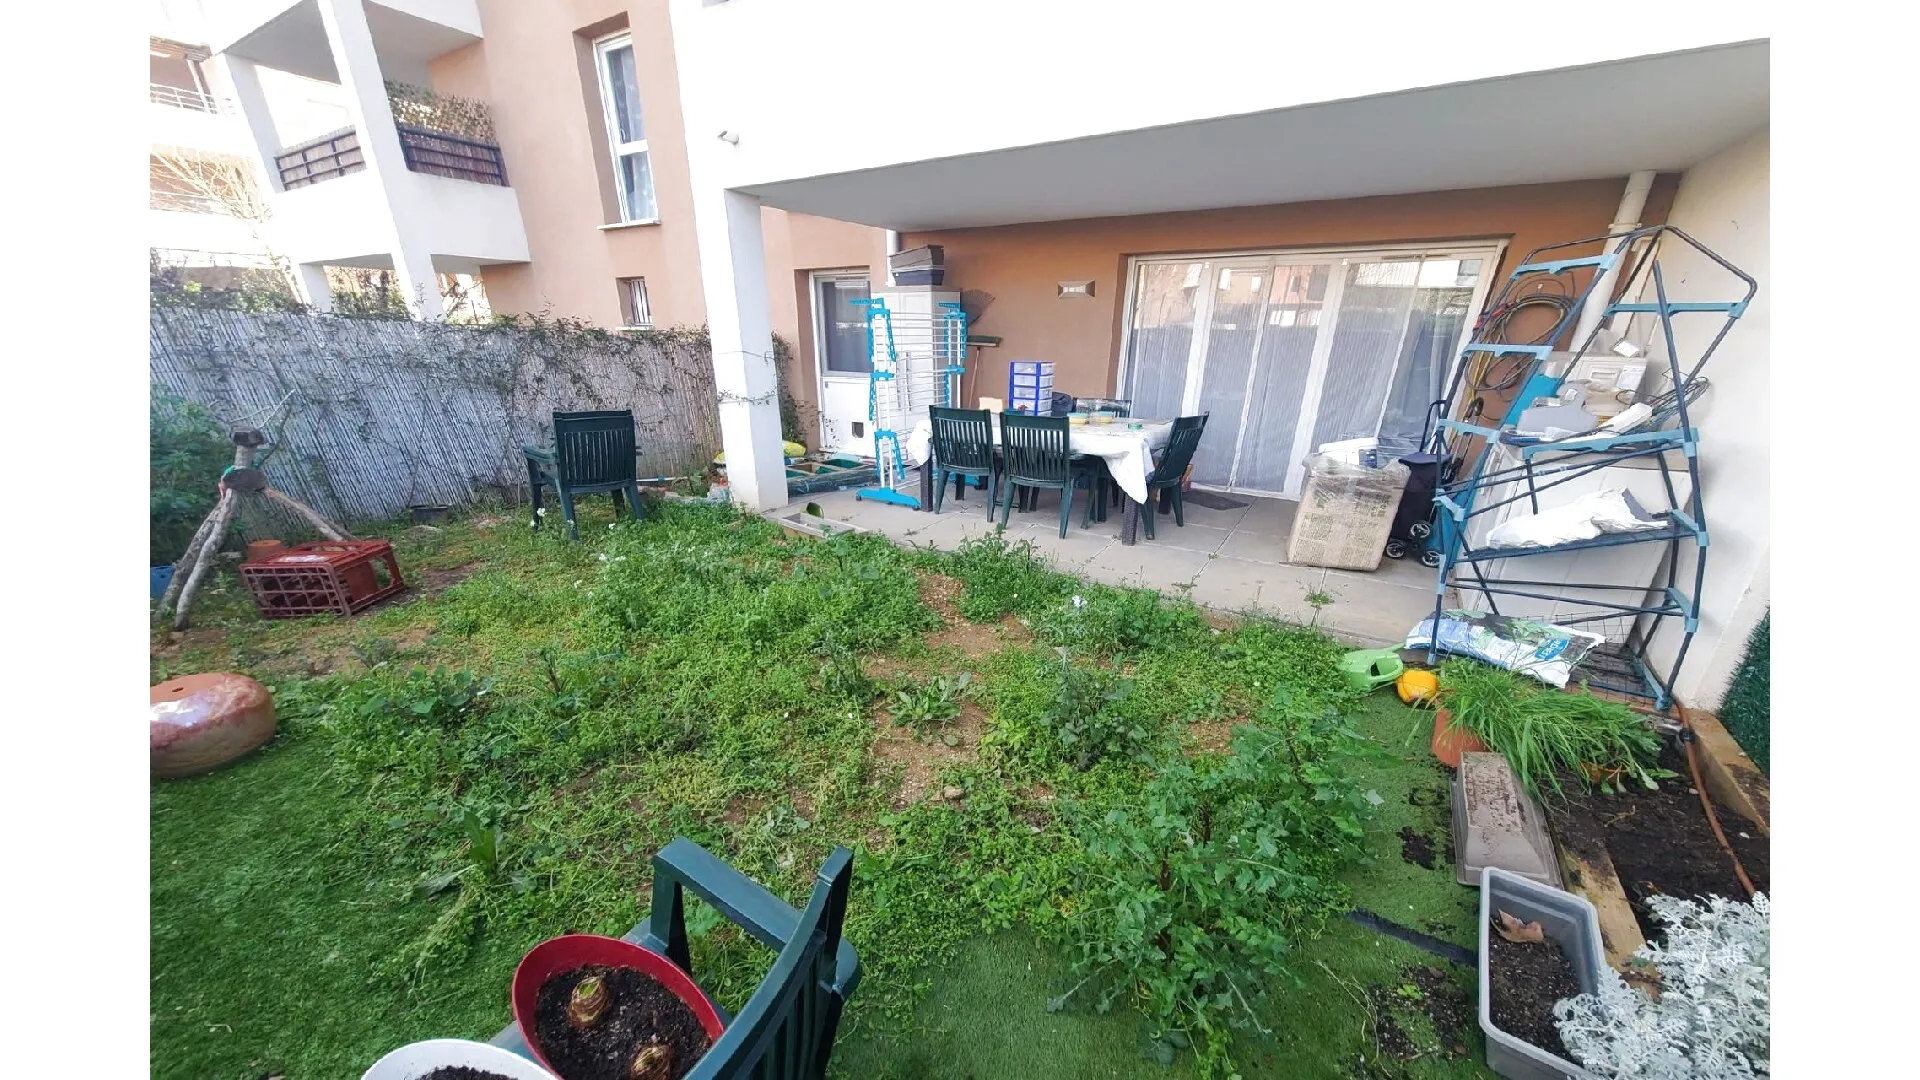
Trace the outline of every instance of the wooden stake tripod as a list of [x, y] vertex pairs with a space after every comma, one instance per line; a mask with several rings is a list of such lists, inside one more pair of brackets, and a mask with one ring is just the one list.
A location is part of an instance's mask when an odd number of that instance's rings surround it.
[[344, 540], [353, 538], [299, 501], [271, 487], [264, 472], [252, 466], [256, 451], [267, 442], [265, 434], [257, 428], [238, 428], [229, 436], [236, 446], [234, 463], [221, 477], [219, 502], [195, 533], [185, 553], [175, 565], [174, 575], [154, 614], [156, 622], [171, 608], [174, 612], [173, 629], [184, 630], [188, 625], [190, 606], [244, 500], [264, 498], [286, 508], [314, 526], [327, 540]]

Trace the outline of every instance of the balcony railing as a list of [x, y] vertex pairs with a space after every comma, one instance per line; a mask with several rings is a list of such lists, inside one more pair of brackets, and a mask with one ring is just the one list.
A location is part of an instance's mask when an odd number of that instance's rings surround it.
[[406, 166], [414, 172], [501, 186], [507, 185], [501, 149], [490, 143], [409, 126], [397, 126]]
[[497, 144], [489, 108], [485, 102], [438, 92], [426, 87], [391, 81], [385, 84], [408, 169], [415, 172], [501, 186], [507, 185], [502, 155]]
[[283, 151], [274, 159], [283, 189], [290, 190], [341, 177], [365, 169], [365, 161], [356, 130], [350, 128]]
[[150, 85], [150, 99], [154, 103], [195, 111], [217, 114], [231, 112], [231, 104], [225, 99], [196, 90], [155, 83]]

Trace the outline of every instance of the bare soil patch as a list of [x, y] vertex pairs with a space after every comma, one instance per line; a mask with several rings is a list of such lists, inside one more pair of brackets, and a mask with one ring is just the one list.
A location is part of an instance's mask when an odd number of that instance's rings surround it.
[[[939, 794], [939, 773], [948, 767], [973, 761], [977, 758], [980, 739], [986, 730], [987, 714], [973, 702], [962, 702], [959, 716], [937, 728], [923, 741], [912, 729], [893, 724], [890, 712], [883, 710], [873, 716], [877, 734], [871, 750], [878, 760], [903, 767], [900, 786], [892, 801], [893, 809], [903, 809], [923, 800], [930, 793]], [[947, 747], [941, 736], [957, 735], [958, 745]]]

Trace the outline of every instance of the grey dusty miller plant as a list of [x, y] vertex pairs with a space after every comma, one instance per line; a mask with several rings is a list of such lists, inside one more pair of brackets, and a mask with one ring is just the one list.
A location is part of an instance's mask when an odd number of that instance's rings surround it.
[[1750, 906], [1714, 896], [1705, 905], [1668, 896], [1652, 896], [1648, 903], [1665, 929], [1665, 943], [1644, 945], [1635, 955], [1660, 971], [1661, 989], [1657, 999], [1627, 985], [1612, 968], [1602, 967], [1598, 994], [1585, 994], [1557, 1002], [1554, 1012], [1559, 1033], [1570, 1054], [1591, 1073], [1609, 1080], [1739, 1080], [1770, 1076], [1770, 969], [1769, 900], [1757, 893]]

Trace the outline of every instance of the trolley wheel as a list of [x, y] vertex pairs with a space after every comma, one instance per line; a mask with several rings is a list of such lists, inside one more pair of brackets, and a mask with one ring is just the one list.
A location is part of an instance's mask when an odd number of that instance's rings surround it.
[[1427, 539], [1432, 533], [1431, 523], [1427, 521], [1416, 521], [1408, 527], [1409, 537], [1418, 540]]
[[1441, 552], [1430, 549], [1423, 551], [1420, 561], [1422, 565], [1429, 568], [1438, 568], [1441, 564]]
[[1385, 546], [1384, 553], [1386, 557], [1397, 560], [1404, 558], [1406, 551], [1406, 543], [1398, 538], [1388, 539]]

